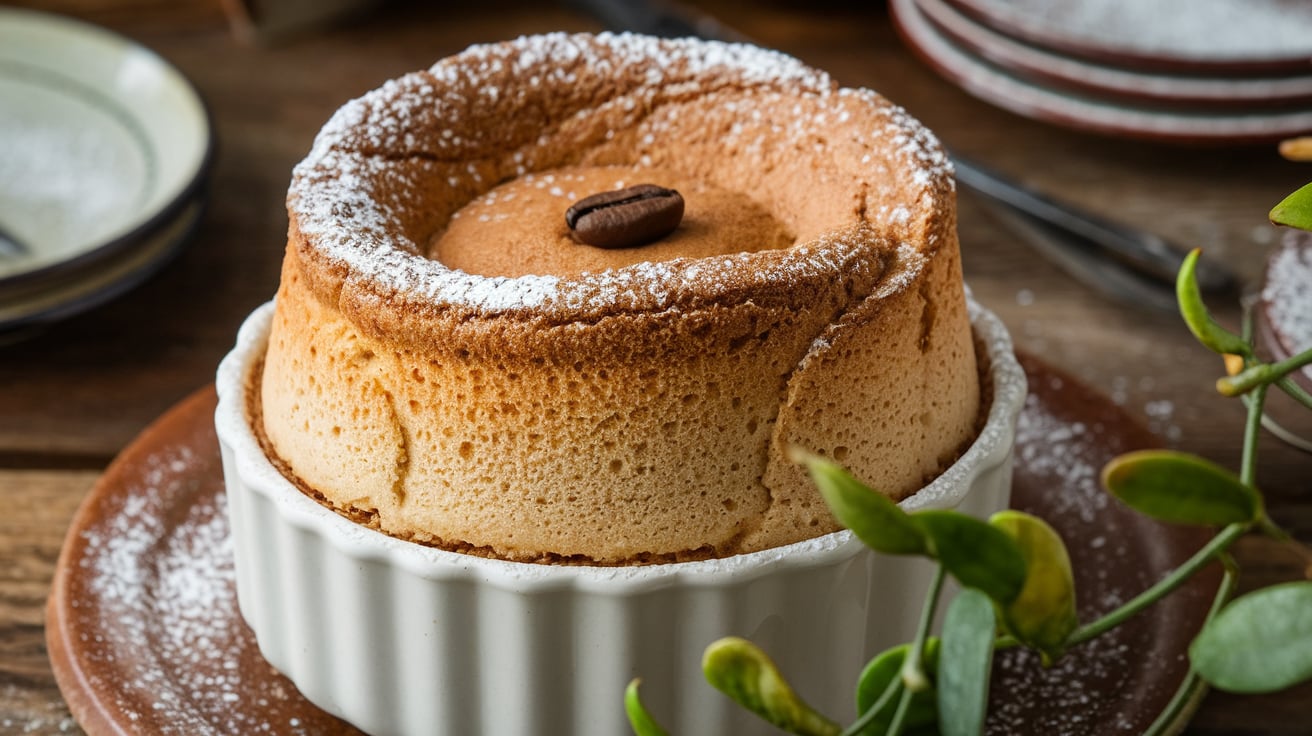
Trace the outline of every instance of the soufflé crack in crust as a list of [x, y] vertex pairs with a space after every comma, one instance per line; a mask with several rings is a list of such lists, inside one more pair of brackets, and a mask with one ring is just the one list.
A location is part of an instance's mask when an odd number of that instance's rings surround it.
[[[836, 530], [835, 522], [804, 472], [785, 456], [790, 444], [824, 453], [895, 499], [912, 493], [954, 460], [976, 432], [981, 392], [961, 277], [950, 166], [938, 142], [903, 111], [869, 90], [840, 89], [825, 75], [781, 54], [746, 46], [617, 35], [550, 35], [473, 48], [349, 102], [328, 123], [294, 174], [288, 198], [290, 233], [267, 355], [253, 385], [252, 419], [280, 470], [325, 505], [394, 536], [454, 550], [524, 561], [634, 564], [731, 555], [783, 545]], [[584, 197], [641, 184], [677, 190], [687, 207], [677, 229], [652, 243], [616, 249], [579, 243], [565, 212]]]

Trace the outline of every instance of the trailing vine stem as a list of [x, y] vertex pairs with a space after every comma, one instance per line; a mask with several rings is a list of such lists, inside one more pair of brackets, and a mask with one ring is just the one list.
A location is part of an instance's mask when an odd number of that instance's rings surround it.
[[1250, 529], [1250, 524], [1235, 523], [1227, 526], [1188, 560], [1154, 585], [1123, 605], [1095, 621], [1080, 627], [1068, 639], [1068, 645], [1072, 646], [1088, 641], [1112, 629], [1177, 588], [1222, 553], [1237, 539]]
[[897, 677], [892, 678], [882, 694], [860, 717], [845, 729], [839, 736], [857, 736], [875, 719], [893, 697], [899, 697], [898, 707], [888, 733], [893, 736], [899, 733], [911, 695], [930, 686], [923, 669], [923, 652], [931, 629], [946, 576], [944, 566], [937, 565], [917, 628], [916, 634]]
[[[1149, 727], [1141, 736], [1163, 736], [1174, 731], [1178, 726], [1177, 720], [1197, 697], [1201, 697], [1206, 687], [1195, 668], [1191, 665], [1172, 699]], [[1204, 626], [1216, 616], [1233, 595], [1237, 587], [1239, 570], [1237, 562], [1227, 552], [1221, 552], [1217, 557], [1224, 569], [1222, 580], [1205, 620]]]

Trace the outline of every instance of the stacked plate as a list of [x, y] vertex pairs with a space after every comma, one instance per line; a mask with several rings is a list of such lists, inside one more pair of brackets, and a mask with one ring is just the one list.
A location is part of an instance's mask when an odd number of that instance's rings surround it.
[[1297, 0], [949, 0], [889, 0], [894, 21], [905, 42], [940, 73], [979, 98], [1022, 115], [1070, 127], [1123, 136], [1191, 143], [1249, 143], [1268, 142], [1312, 132], [1312, 2]]
[[198, 222], [203, 204], [203, 184], [215, 145], [207, 111], [195, 89], [178, 71], [149, 50], [103, 29], [49, 14], [0, 7], [0, 333], [13, 335], [19, 329], [60, 319], [101, 304], [147, 279], [176, 254]]

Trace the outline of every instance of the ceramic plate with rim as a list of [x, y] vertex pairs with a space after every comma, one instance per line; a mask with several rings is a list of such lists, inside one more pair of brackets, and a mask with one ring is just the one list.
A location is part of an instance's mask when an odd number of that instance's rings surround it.
[[197, 196], [181, 204], [168, 220], [133, 242], [131, 248], [124, 248], [85, 267], [58, 271], [59, 278], [44, 279], [36, 286], [20, 283], [0, 291], [0, 345], [22, 339], [28, 335], [25, 328], [48, 324], [89, 310], [119, 296], [143, 282], [170, 262], [180, 251], [198, 224], [204, 209], [203, 199]]
[[1025, 43], [982, 24], [960, 10], [949, 0], [917, 0], [918, 8], [938, 30], [962, 49], [1022, 77], [1061, 88], [1133, 104], [1237, 110], [1241, 109], [1284, 106], [1312, 101], [1312, 74], [1302, 75], [1243, 78], [1156, 73], [1106, 66]]
[[26, 256], [0, 255], [0, 290], [47, 277], [65, 268], [95, 260], [127, 248], [183, 207], [197, 190], [212, 158], [213, 135], [207, 110], [191, 82], [154, 52], [107, 30], [59, 16], [19, 9], [0, 8], [0, 228], [27, 248]]
[[890, 0], [889, 6], [897, 30], [907, 44], [940, 74], [982, 100], [1021, 115], [1066, 127], [1111, 135], [1179, 143], [1212, 144], [1268, 143], [1312, 131], [1312, 108], [1300, 107], [1272, 112], [1232, 113], [1153, 109], [1091, 97], [1049, 87], [1017, 76], [959, 47], [930, 23], [914, 0]]
[[1130, 68], [1210, 74], [1312, 73], [1312, 4], [1299, 0], [950, 0], [954, 5], [1003, 33], [1046, 48], [1108, 64]]

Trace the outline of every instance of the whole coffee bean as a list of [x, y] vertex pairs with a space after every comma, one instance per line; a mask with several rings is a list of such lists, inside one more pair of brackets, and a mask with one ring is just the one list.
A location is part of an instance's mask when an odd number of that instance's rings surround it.
[[678, 227], [684, 212], [684, 201], [678, 191], [650, 184], [640, 184], [628, 188], [594, 194], [576, 202], [566, 211], [565, 220], [575, 239], [586, 244], [603, 248], [624, 248], [642, 245], [660, 239]]

